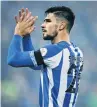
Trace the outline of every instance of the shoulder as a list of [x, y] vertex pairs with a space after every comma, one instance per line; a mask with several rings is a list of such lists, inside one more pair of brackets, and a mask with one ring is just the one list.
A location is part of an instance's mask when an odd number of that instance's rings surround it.
[[40, 51], [42, 55], [42, 56], [47, 57], [51, 57], [58, 54], [58, 53], [62, 51], [63, 48], [61, 47], [57, 44], [50, 44], [45, 46], [41, 48], [40, 47]]

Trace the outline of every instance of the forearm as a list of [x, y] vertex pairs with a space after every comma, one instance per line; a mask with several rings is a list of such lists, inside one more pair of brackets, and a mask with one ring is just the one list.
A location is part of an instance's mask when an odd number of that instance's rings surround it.
[[[17, 67], [25, 66], [26, 67], [34, 67], [38, 66], [34, 55], [34, 50], [32, 49], [34, 49], [31, 43], [31, 38], [27, 37], [26, 39], [22, 37], [24, 36], [22, 35], [26, 35], [29, 34], [34, 30], [34, 26], [33, 25], [36, 19], [36, 16], [33, 20], [33, 16], [29, 13], [31, 12], [26, 13], [29, 14], [25, 16], [25, 12], [23, 12], [19, 18], [18, 23], [16, 25], [13, 38], [9, 47], [8, 52], [7, 63], [12, 66]], [[24, 39], [23, 42], [24, 40], [23, 45], [23, 49], [26, 50], [22, 52], [21, 47], [22, 39]]]
[[10, 44], [8, 51], [8, 58], [9, 58], [15, 54], [17, 52], [21, 52], [21, 45], [22, 37], [18, 35], [14, 35]]
[[[25, 36], [24, 36], [22, 40], [23, 50], [24, 51], [30, 51], [34, 50], [33, 44], [32, 43], [30, 34], [29, 34]], [[34, 67], [36, 66], [31, 66], [33, 67], [29, 67], [35, 70], [40, 70], [42, 68], [40, 66]]]
[[29, 33], [28, 35], [24, 36], [22, 40], [23, 50], [26, 51], [30, 51], [34, 50], [34, 47], [33, 47], [30, 35]]
[[10, 65], [16, 67], [25, 66], [29, 67], [27, 66], [34, 66], [34, 64], [33, 64], [28, 51], [26, 52], [22, 52], [21, 49], [21, 45], [22, 37], [18, 35], [14, 35], [10, 45], [8, 51], [7, 63]]

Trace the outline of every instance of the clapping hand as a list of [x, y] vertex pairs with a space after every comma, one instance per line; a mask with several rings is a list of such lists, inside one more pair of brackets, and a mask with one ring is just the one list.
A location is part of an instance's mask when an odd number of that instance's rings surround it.
[[27, 9], [29, 8], [24, 9], [26, 10], [22, 9], [19, 11], [19, 15], [17, 16], [15, 16], [16, 25], [14, 34], [17, 35], [15, 34], [22, 36], [27, 36], [25, 35], [29, 34], [34, 31], [35, 27], [34, 24], [36, 20], [38, 17], [36, 16], [32, 16], [31, 12]]

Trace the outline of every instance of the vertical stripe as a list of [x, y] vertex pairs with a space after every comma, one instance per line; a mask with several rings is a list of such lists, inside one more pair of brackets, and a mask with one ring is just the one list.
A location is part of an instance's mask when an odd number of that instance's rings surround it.
[[61, 54], [61, 57], [59, 61], [60, 61], [60, 62], [56, 68], [52, 69], [53, 76], [54, 86], [52, 89], [52, 92], [53, 104], [54, 107], [58, 107], [58, 104], [57, 99], [59, 91], [60, 81], [61, 70], [63, 65], [63, 54]]
[[71, 93], [71, 97], [70, 102], [68, 107], [73, 107], [73, 102], [75, 94], [76, 93]]
[[42, 107], [44, 107], [44, 98], [43, 87], [43, 72], [41, 72], [41, 81], [42, 93]]
[[48, 68], [44, 67], [43, 76], [43, 86], [44, 98], [44, 107], [48, 107], [48, 105], [49, 99], [48, 101], [49, 97], [48, 94], [49, 82], [47, 74], [47, 69]]
[[61, 72], [60, 80], [60, 84], [58, 97], [57, 100], [59, 107], [62, 107], [63, 105], [65, 94], [65, 92], [67, 88], [67, 74], [69, 67], [69, 50], [68, 49], [64, 49], [63, 52], [63, 64]]
[[[71, 93], [71, 98], [70, 99], [69, 106], [67, 107], [73, 107], [73, 104], [75, 93]], [[73, 78], [75, 74], [73, 70]], [[74, 85], [75, 89], [76, 87], [76, 82]]]
[[[67, 91], [64, 101], [64, 107], [66, 106], [67, 107], [72, 107], [72, 105], [74, 98], [74, 93], [68, 93]], [[68, 75], [67, 80], [67, 87], [69, 87], [71, 82], [72, 82], [73, 79], [75, 74], [74, 71], [74, 69], [72, 69], [71, 73]], [[74, 50], [73, 50], [70, 48], [72, 45], [69, 47], [68, 47], [70, 54], [71, 58], [72, 56], [76, 57], [75, 56]], [[72, 62], [73, 61], [70, 61], [70, 65], [69, 68], [71, 66]]]
[[64, 106], [69, 107], [70, 100], [71, 96], [71, 93], [66, 92], [65, 98], [64, 99], [64, 103], [62, 107], [66, 107]]
[[39, 103], [40, 107], [42, 107], [42, 102], [43, 98], [42, 93], [42, 85], [40, 80], [40, 84], [39, 95]]
[[73, 104], [73, 107], [75, 106], [78, 95], [78, 93], [75, 93]]
[[[73, 105], [73, 103], [75, 95], [74, 93], [69, 93], [71, 94], [66, 93], [66, 100], [64, 101], [64, 105], [68, 107], [72, 107]], [[70, 56], [72, 56], [76, 57], [77, 55], [74, 50], [73, 46], [71, 44], [69, 48], [68, 46], [68, 48], [70, 52]], [[72, 78], [72, 80], [75, 75], [75, 73], [73, 69], [71, 73], [72, 75], [71, 74]], [[76, 83], [75, 81], [74, 88], [76, 88]], [[71, 61], [70, 64], [71, 66]], [[68, 79], [67, 81], [69, 82]], [[75, 62], [75, 64], [76, 64], [76, 63]], [[69, 77], [68, 76], [68, 78], [69, 78]], [[68, 84], [67, 83], [67, 85], [68, 85]]]
[[52, 70], [50, 67], [47, 67], [47, 72], [49, 80], [49, 94], [48, 92], [49, 96], [49, 102], [48, 107], [53, 107], [53, 100], [51, 95], [51, 91], [54, 85], [53, 79]]

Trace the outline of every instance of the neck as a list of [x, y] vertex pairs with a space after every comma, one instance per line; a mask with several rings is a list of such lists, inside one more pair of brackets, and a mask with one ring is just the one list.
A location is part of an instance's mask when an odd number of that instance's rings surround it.
[[68, 33], [64, 32], [60, 32], [51, 42], [53, 44], [63, 41], [65, 41], [69, 43], [70, 45], [70, 38]]

